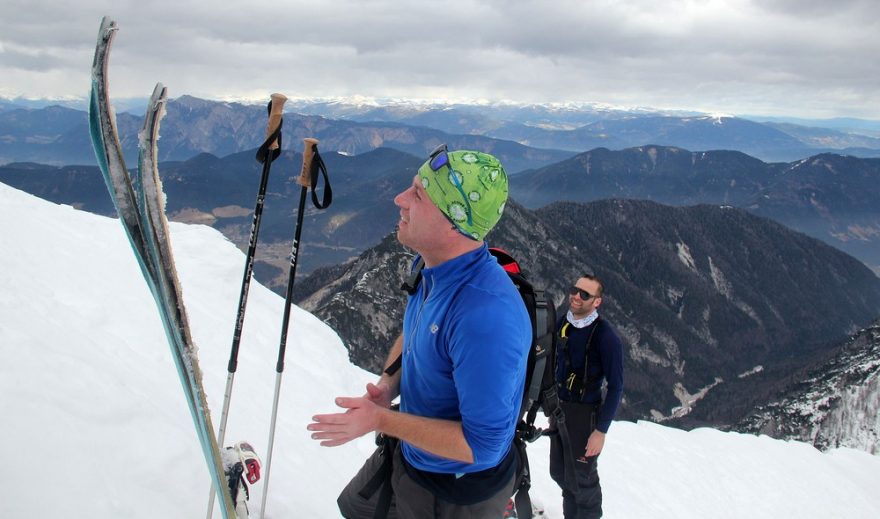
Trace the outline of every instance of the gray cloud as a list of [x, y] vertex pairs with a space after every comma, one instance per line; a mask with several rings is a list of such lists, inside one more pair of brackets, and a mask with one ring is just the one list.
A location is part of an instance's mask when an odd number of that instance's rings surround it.
[[111, 61], [112, 94], [122, 96], [146, 96], [155, 81], [164, 81], [173, 95], [188, 94], [216, 98], [264, 97], [273, 90], [301, 97], [358, 95], [386, 97], [510, 100], [528, 102], [585, 101], [737, 113], [764, 113], [774, 115], [880, 117], [879, 5], [874, 1], [733, 0], [722, 2], [694, 0], [554, 1], [450, 0], [442, 3], [382, 0], [283, 3], [255, 0], [243, 5], [187, 0], [132, 3], [87, 0], [66, 6], [47, 1], [0, 0], [0, 95], [84, 96], [98, 24], [103, 13], [112, 15], [121, 24]]

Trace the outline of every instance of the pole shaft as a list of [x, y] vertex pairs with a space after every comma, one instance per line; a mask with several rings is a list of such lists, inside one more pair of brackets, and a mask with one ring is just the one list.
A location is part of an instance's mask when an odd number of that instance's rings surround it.
[[288, 281], [285, 300], [285, 305], [282, 322], [281, 333], [278, 356], [276, 366], [276, 372], [281, 373], [284, 369], [284, 360], [286, 352], [287, 339], [294, 285], [295, 276], [297, 267], [300, 244], [303, 219], [303, 215], [307, 193], [307, 188], [303, 187], [301, 190], [297, 223], [291, 252]]
[[265, 474], [263, 481], [263, 490], [260, 515], [260, 519], [264, 519], [267, 499], [269, 479], [270, 474], [276, 426], [277, 411], [280, 397], [280, 389], [283, 372], [277, 372], [275, 385], [272, 414], [272, 417], [268, 442], [267, 459]]
[[295, 279], [304, 215], [306, 197], [310, 184], [306, 179], [314, 166], [313, 160], [316, 153], [318, 141], [312, 138], [304, 139], [303, 165], [298, 182], [301, 186], [301, 190], [293, 243], [291, 251], [289, 274], [281, 330], [278, 358], [276, 365], [276, 382], [270, 427], [268, 454], [264, 481], [261, 511], [261, 519], [264, 515], [268, 491], [269, 473], [271, 466], [271, 455], [273, 450], [281, 381], [284, 368], [284, 361]]
[[[223, 449], [231, 399], [234, 377], [237, 368], [238, 356], [250, 284], [253, 274], [257, 244], [271, 165], [277, 153], [269, 153], [263, 155], [262, 164], [261, 180], [258, 190], [245, 265], [240, 292], [239, 301], [228, 365], [228, 374], [220, 422], [218, 432], [218, 448]], [[275, 93], [270, 96], [269, 111], [266, 136], [267, 141], [278, 131], [278, 136], [269, 143], [263, 143], [269, 150], [278, 150], [280, 146], [280, 129], [282, 122], [283, 106], [287, 99], [284, 95]], [[215, 493], [213, 487], [210, 493], [206, 519], [210, 519], [213, 514], [214, 501]]]

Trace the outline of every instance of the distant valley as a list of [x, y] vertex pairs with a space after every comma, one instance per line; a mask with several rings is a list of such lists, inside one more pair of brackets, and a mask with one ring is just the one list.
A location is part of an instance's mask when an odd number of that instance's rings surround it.
[[[880, 272], [880, 159], [863, 159], [827, 154], [792, 163], [767, 163], [735, 151], [693, 152], [678, 148], [648, 146], [618, 151], [597, 149], [539, 169], [525, 171], [511, 177], [511, 197], [529, 208], [537, 208], [558, 201], [590, 202], [605, 199], [646, 199], [677, 206], [712, 204], [740, 207], [775, 220], [847, 252]], [[324, 152], [337, 202], [327, 211], [307, 210], [304, 239], [313, 245], [303, 249], [301, 273], [347, 260], [380, 241], [396, 224], [398, 211], [391, 199], [406, 187], [423, 159], [388, 148], [353, 156]], [[168, 211], [172, 220], [208, 224], [222, 231], [242, 249], [246, 248], [260, 170], [251, 150], [220, 158], [206, 153], [185, 161], [162, 163], [160, 169], [168, 199]], [[278, 290], [285, 285], [286, 261], [292, 236], [299, 186], [293, 182], [301, 163], [301, 154], [286, 151], [273, 165], [265, 211], [258, 260], [257, 278]], [[96, 167], [75, 166], [57, 167], [26, 163], [0, 165], [0, 181], [57, 202], [66, 203], [102, 214], [114, 213]]]

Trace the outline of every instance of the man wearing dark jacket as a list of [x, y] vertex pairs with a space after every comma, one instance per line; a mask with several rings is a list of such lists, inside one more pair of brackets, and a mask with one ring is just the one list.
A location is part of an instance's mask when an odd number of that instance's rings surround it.
[[[558, 434], [551, 437], [550, 474], [563, 490], [563, 509], [565, 519], [589, 519], [602, 517], [602, 497], [597, 468], [597, 459], [603, 448], [606, 434], [615, 415], [623, 394], [623, 348], [617, 333], [597, 312], [602, 302], [603, 283], [593, 275], [583, 275], [569, 290], [570, 311], [557, 322], [558, 341], [555, 371], [558, 393], [565, 416], [565, 426], [569, 437], [572, 459], [566, 460], [564, 445]], [[565, 481], [565, 461], [574, 466], [574, 481]], [[603, 381], [608, 383], [604, 400], [602, 393]]]

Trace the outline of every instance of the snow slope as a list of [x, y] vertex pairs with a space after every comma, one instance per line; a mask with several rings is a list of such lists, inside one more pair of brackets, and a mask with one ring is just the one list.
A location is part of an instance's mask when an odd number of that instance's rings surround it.
[[[0, 183], [0, 432], [6, 469], [0, 472], [0, 502], [4, 518], [92, 517], [97, 518], [203, 517], [210, 482], [155, 307], [117, 221], [49, 203]], [[823, 453], [806, 444], [705, 429], [685, 432], [646, 422], [613, 424], [600, 463], [607, 517], [800, 517], [880, 517], [880, 457], [845, 448]], [[359, 395], [374, 376], [348, 363], [347, 354], [337, 335], [312, 315], [293, 308], [266, 517], [336, 517], [335, 496], [374, 448], [369, 436], [336, 449], [319, 447], [304, 429], [313, 414], [332, 410], [334, 395]], [[235, 246], [209, 227], [172, 224], [173, 244], [215, 423], [219, 421], [230, 343], [244, 259]], [[265, 454], [283, 300], [255, 282], [251, 290], [227, 435], [228, 442], [246, 438]], [[559, 491], [547, 475], [547, 441], [530, 446], [534, 477], [532, 497], [553, 518], [562, 518]], [[260, 505], [261, 482], [255, 488], [252, 512]]]

